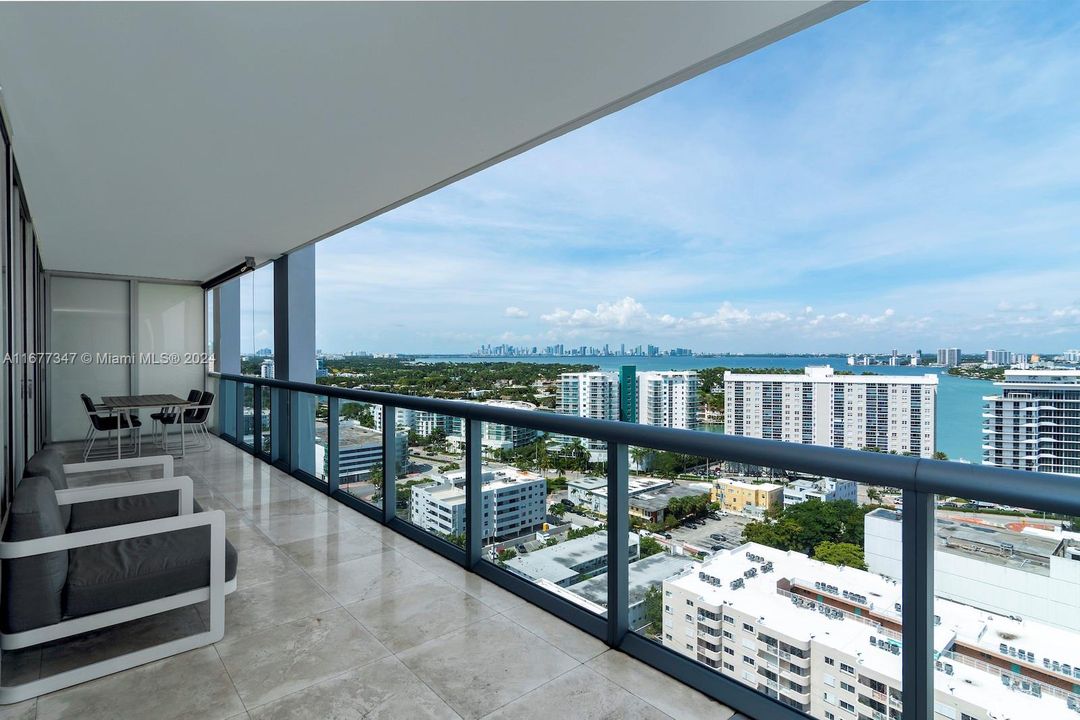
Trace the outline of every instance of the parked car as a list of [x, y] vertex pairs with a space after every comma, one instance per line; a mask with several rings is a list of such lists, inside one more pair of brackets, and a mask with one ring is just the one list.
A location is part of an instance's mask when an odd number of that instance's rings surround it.
[[569, 509], [571, 509], [575, 506], [573, 502], [568, 499], [565, 499], [565, 498], [560, 501], [562, 505], [563, 505]]
[[720, 541], [725, 540], [723, 536], [717, 533], [712, 533], [714, 534], [710, 534], [710, 538], [714, 540]]
[[665, 539], [672, 539], [672, 537], [671, 533], [667, 532], [666, 532], [662, 534]]

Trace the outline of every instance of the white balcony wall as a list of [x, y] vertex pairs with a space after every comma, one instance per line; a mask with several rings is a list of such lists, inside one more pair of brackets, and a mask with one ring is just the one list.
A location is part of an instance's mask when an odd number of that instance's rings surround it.
[[203, 390], [206, 368], [200, 361], [205, 348], [204, 323], [204, 292], [199, 286], [141, 282], [138, 285], [138, 351], [141, 358], [151, 357], [168, 361], [155, 364], [140, 362], [137, 366], [137, 385], [139, 393], [172, 393], [184, 399], [191, 389]]
[[[58, 442], [82, 439], [90, 425], [78, 395], [85, 393], [97, 403], [103, 395], [169, 393], [185, 398], [189, 390], [205, 388], [205, 366], [197, 362], [205, 351], [205, 296], [199, 286], [123, 279], [93, 278], [53, 275], [50, 281], [49, 352], [72, 354], [69, 362], [49, 364], [49, 441]], [[145, 358], [165, 359], [177, 355], [179, 362], [143, 362]], [[148, 418], [144, 418], [144, 432], [148, 432]]]
[[73, 277], [55, 276], [50, 280], [49, 353], [74, 353], [73, 362], [49, 363], [49, 439], [54, 442], [81, 439], [90, 425], [78, 396], [83, 392], [96, 401], [103, 395], [126, 394], [130, 391], [130, 368], [127, 364], [100, 362], [100, 354], [128, 355], [131, 351], [130, 334], [130, 286], [127, 280], [107, 280]]

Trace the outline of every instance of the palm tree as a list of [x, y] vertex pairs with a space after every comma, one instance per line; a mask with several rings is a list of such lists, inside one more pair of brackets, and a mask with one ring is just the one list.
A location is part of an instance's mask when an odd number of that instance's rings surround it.
[[643, 468], [644, 461], [652, 454], [651, 450], [647, 448], [632, 446], [629, 451], [630, 457], [634, 464], [639, 470]]

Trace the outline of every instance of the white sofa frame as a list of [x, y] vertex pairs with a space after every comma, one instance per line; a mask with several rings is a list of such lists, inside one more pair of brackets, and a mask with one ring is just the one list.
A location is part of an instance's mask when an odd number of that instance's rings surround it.
[[174, 490], [180, 495], [177, 516], [16, 542], [0, 542], [0, 559], [8, 560], [208, 525], [211, 534], [210, 581], [207, 586], [167, 597], [60, 622], [52, 625], [16, 633], [0, 633], [0, 650], [20, 649], [196, 604], [209, 601], [210, 629], [14, 686], [4, 686], [0, 675], [0, 704], [15, 703], [217, 642], [224, 637], [224, 596], [236, 589], [236, 579], [225, 582], [225, 515], [222, 509], [193, 513], [193, 488], [191, 479], [185, 476], [173, 477], [173, 457], [165, 456], [64, 464], [65, 472], [70, 474], [145, 466], [161, 465], [164, 475], [161, 479], [121, 482], [56, 491], [58, 504], [64, 505]]

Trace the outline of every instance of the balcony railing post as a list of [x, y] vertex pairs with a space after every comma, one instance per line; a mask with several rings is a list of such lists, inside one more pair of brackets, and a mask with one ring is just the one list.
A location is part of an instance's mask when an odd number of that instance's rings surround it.
[[904, 490], [902, 517], [902, 699], [904, 717], [921, 718], [934, 718], [933, 655], [934, 611], [934, 494], [915, 490]]
[[253, 398], [253, 441], [252, 445], [256, 455], [262, 455], [262, 388], [258, 385], [252, 382]]
[[327, 460], [326, 474], [327, 482], [327, 492], [331, 494], [335, 493], [339, 487], [340, 472], [339, 459], [339, 399], [335, 397], [328, 397], [327, 436], [326, 454]]
[[608, 644], [614, 647], [619, 646], [629, 630], [629, 605], [628, 598], [629, 550], [628, 546], [629, 526], [629, 494], [628, 483], [629, 477], [628, 446], [624, 444], [607, 443], [607, 536], [608, 540], [607, 559], [607, 594]]
[[466, 453], [465, 458], [466, 497], [466, 568], [473, 569], [482, 559], [483, 519], [482, 468], [481, 447], [482, 449], [481, 421], [466, 419], [465, 424]]
[[396, 412], [393, 406], [383, 405], [382, 410], [383, 473], [383, 522], [388, 524], [396, 515], [396, 478], [398, 461], [397, 456], [396, 433]]

